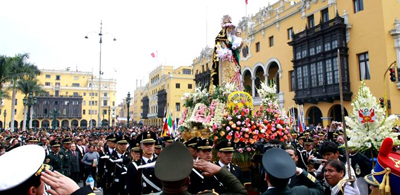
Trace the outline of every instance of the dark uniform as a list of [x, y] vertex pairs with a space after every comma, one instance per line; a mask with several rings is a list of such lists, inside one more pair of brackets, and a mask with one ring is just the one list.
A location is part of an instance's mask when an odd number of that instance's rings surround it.
[[113, 151], [113, 152], [110, 157], [112, 164], [113, 162], [113, 167], [111, 175], [111, 180], [109, 180], [110, 184], [110, 194], [117, 194], [122, 195], [126, 194], [125, 186], [126, 174], [127, 169], [126, 166], [129, 162], [129, 151], [125, 151], [125, 152], [121, 154], [119, 150], [118, 152], [118, 147], [120, 147], [120, 145], [124, 145], [128, 144], [127, 137], [124, 135], [117, 137], [117, 149]]
[[[60, 153], [64, 156], [63, 159], [63, 174], [69, 177], [71, 176], [72, 157], [73, 154], [72, 153], [70, 150], [63, 147], [62, 146]], [[63, 144], [71, 144], [72, 139], [68, 137], [64, 139], [62, 141]]]
[[[187, 179], [193, 168], [193, 161], [192, 156], [188, 149], [184, 147], [184, 145], [180, 143], [173, 143], [163, 150], [160, 155], [155, 168], [155, 176], [161, 180], [163, 184], [168, 187], [169, 193], [164, 191], [161, 195], [168, 194], [177, 194], [188, 195], [193, 194], [189, 192], [181, 190], [188, 185]], [[219, 172], [215, 175], [227, 188], [227, 194], [235, 194], [239, 195], [244, 194], [248, 194], [244, 187], [237, 178], [230, 173], [228, 171], [226, 168], [221, 168]], [[213, 191], [208, 190], [201, 193], [206, 195], [215, 194]], [[169, 168], [174, 166], [174, 169]]]
[[52, 140], [50, 144], [52, 148], [52, 150], [47, 157], [45, 161], [46, 164], [48, 164], [53, 167], [53, 170], [60, 172], [58, 173], [63, 173], [63, 169], [64, 155], [58, 151], [59, 152], [55, 152], [55, 150], [60, 150], [58, 149], [61, 145], [60, 142], [55, 140]]
[[[223, 164], [225, 163], [220, 160], [216, 162], [217, 165], [222, 167], [226, 167], [228, 171], [238, 178], [241, 183], [243, 183], [243, 179], [242, 172], [239, 166], [232, 164], [234, 163], [228, 162], [227, 164]], [[221, 142], [217, 144], [216, 149], [219, 156], [219, 153], [224, 153], [229, 155], [230, 153], [232, 156], [235, 149], [234, 150], [234, 145], [229, 141], [221, 141]], [[219, 186], [215, 191], [220, 194], [228, 190], [223, 186]]]
[[[203, 176], [201, 171], [194, 168], [193, 168], [191, 173], [190, 174], [191, 184], [189, 185], [188, 192], [193, 193], [191, 194], [196, 194], [205, 190], [215, 190], [224, 189], [224, 187], [222, 183], [215, 177], [205, 177]], [[196, 146], [198, 152], [201, 150], [206, 151], [210, 151], [211, 153], [213, 141], [212, 143], [212, 141], [208, 139], [204, 139], [204, 140], [199, 141]]]
[[[104, 147], [104, 152], [100, 154], [100, 157], [98, 167], [98, 175], [99, 177], [98, 186], [103, 188], [104, 190], [104, 194], [107, 194], [106, 182], [107, 178], [110, 178], [111, 176], [111, 172], [110, 168], [114, 166], [113, 165], [112, 162], [107, 159], [111, 156], [111, 154], [114, 152], [115, 148], [109, 148], [106, 144]], [[107, 142], [112, 142], [116, 143], [117, 136], [115, 135], [117, 134], [112, 134], [106, 137]]]
[[[279, 179], [288, 179], [295, 175], [296, 171], [296, 166], [294, 162], [288, 154], [284, 150], [276, 148], [273, 148], [264, 153], [262, 161], [263, 166], [266, 171], [267, 175], [273, 176], [274, 178], [268, 178], [271, 180], [275, 178]], [[323, 193], [324, 189], [318, 181], [308, 173], [303, 170], [298, 176], [300, 180], [305, 180], [306, 186], [296, 186], [290, 189], [287, 185], [284, 187], [278, 187], [272, 186], [262, 194], [264, 195], [276, 195], [280, 194], [295, 195], [300, 194], [302, 195], [315, 194], [315, 195]]]
[[[162, 187], [161, 183], [159, 179], [155, 177], [154, 172], [154, 168], [149, 168], [137, 169], [137, 166], [155, 162], [157, 158], [153, 155], [150, 159], [142, 156], [138, 163], [133, 162], [128, 164], [127, 179], [126, 178], [127, 189], [129, 194], [148, 194], [157, 193], [161, 191]], [[156, 134], [150, 131], [146, 131], [139, 135], [136, 140], [136, 143], [145, 144], [154, 144], [156, 141]]]

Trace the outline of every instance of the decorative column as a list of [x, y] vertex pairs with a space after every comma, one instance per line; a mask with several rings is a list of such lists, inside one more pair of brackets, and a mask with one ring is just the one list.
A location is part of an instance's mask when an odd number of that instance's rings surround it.
[[[398, 18], [396, 18], [395, 21], [394, 25], [395, 27], [394, 29], [390, 30], [390, 34], [394, 37], [395, 46], [396, 54], [396, 60], [398, 67], [398, 73], [400, 73], [399, 70], [400, 72], [400, 23]], [[400, 88], [400, 76], [396, 79], [398, 79], [397, 86], [399, 90]]]
[[257, 78], [253, 77], [251, 78], [252, 82], [252, 96], [254, 99], [255, 95], [255, 87], [256, 89], [255, 83], [255, 79]]

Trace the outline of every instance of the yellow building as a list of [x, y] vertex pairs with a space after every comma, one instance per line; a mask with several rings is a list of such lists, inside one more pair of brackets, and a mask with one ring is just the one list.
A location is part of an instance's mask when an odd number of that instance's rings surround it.
[[[134, 93], [140, 97], [139, 93], [143, 95], [140, 102], [136, 102], [141, 108], [143, 123], [145, 125], [159, 126], [163, 123], [162, 120], [166, 111], [168, 114], [172, 113], [173, 119], [179, 120], [181, 113], [183, 104], [182, 97], [185, 92], [194, 92], [194, 78], [191, 66], [182, 66], [175, 69], [171, 66], [159, 66], [149, 74], [149, 83], [144, 86], [146, 87], [139, 89], [140, 91]], [[138, 105], [134, 105], [135, 108]]]
[[141, 121], [142, 109], [142, 98], [145, 96], [146, 92], [146, 87], [144, 86], [140, 86], [135, 88], [132, 107], [132, 123], [135, 124], [143, 124], [143, 121]]
[[[116, 105], [116, 79], [101, 79], [101, 87], [99, 95], [99, 79], [94, 76], [91, 72], [74, 71], [64, 70], [47, 70], [43, 69], [37, 78], [42, 86], [46, 93], [42, 96], [37, 97], [37, 104], [33, 106], [33, 127], [48, 127], [52, 126], [54, 117], [56, 117], [54, 124], [58, 127], [74, 127], [78, 126], [85, 127], [90, 127], [90, 121], [92, 121], [92, 127], [98, 126], [99, 117], [102, 126], [108, 126], [111, 120], [111, 126], [115, 123], [116, 113], [115, 115]], [[15, 127], [21, 127], [23, 122], [23, 113], [24, 107], [23, 102], [24, 94], [18, 92], [16, 97], [15, 118]], [[2, 114], [6, 109], [7, 115], [7, 127], [9, 127], [11, 116], [10, 107], [11, 109], [11, 100], [5, 99], [2, 105]], [[5, 121], [2, 118], [1, 122]], [[100, 113], [99, 111], [100, 104]]]
[[[339, 87], [338, 48], [340, 52], [340, 60], [343, 74], [342, 82], [344, 90], [344, 104], [347, 114], [352, 111], [351, 101], [355, 96], [363, 79], [377, 98], [383, 98], [384, 90], [386, 88], [391, 107], [388, 112], [400, 116], [400, 82], [392, 83], [387, 75], [384, 81], [384, 74], [391, 63], [395, 61], [400, 62], [400, 4], [399, 0], [376, 1], [354, 0], [350, 1], [334, 0], [307, 0], [291, 1], [279, 0], [274, 4], [266, 6], [254, 15], [239, 22], [237, 28], [242, 29], [242, 37], [244, 41], [244, 46], [241, 50], [240, 63], [242, 67], [242, 78], [244, 89], [253, 96], [255, 106], [259, 105], [260, 101], [256, 89], [260, 86], [260, 82], [273, 82], [277, 84], [278, 102], [288, 110], [294, 108], [299, 104], [304, 104], [306, 123], [316, 125], [321, 122], [325, 127], [332, 121], [341, 121]], [[195, 59], [193, 65], [196, 82], [201, 85], [207, 85], [205, 77], [210, 77], [206, 67], [212, 68], [211, 49], [205, 48], [199, 58]], [[399, 63], [395, 67], [398, 73]]]

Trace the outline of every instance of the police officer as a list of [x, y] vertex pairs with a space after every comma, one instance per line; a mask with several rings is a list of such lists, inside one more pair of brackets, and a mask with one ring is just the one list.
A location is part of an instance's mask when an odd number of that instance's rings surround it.
[[128, 165], [127, 180], [127, 184], [128, 194], [157, 194], [161, 193], [161, 188], [162, 188], [160, 180], [155, 177], [154, 172], [154, 168], [145, 168], [138, 170], [137, 166], [144, 165], [151, 163], [155, 163], [156, 159], [154, 154], [156, 138], [156, 134], [151, 131], [146, 131], [137, 136], [136, 143], [142, 147], [142, 155], [140, 159], [139, 163], [131, 163]]
[[117, 143], [116, 150], [114, 150], [112, 154], [110, 159], [112, 159], [114, 166], [113, 172], [111, 176], [113, 179], [111, 187], [112, 189], [112, 194], [118, 194], [122, 195], [126, 194], [125, 186], [126, 174], [127, 168], [125, 167], [130, 161], [129, 151], [127, 151], [128, 137], [124, 135], [117, 137]]
[[63, 173], [63, 168], [64, 156], [61, 152], [60, 154], [60, 149], [61, 145], [59, 141], [55, 140], [52, 140], [50, 143], [52, 152], [50, 152], [45, 161], [46, 164], [48, 164], [53, 167], [53, 170], [55, 170], [59, 172], [59, 173]]
[[62, 142], [63, 147], [61, 148], [60, 153], [64, 155], [63, 162], [63, 174], [69, 177], [71, 176], [71, 171], [70, 169], [72, 165], [72, 155], [73, 155], [70, 149], [72, 140], [70, 137], [67, 137], [63, 139]]
[[[157, 161], [155, 168], [155, 176], [161, 180], [163, 187], [162, 186], [163, 194], [183, 194], [187, 195], [191, 194], [187, 190], [188, 186], [190, 182], [189, 176], [193, 167], [207, 175], [212, 177], [214, 176], [220, 179], [223, 184], [227, 186], [227, 194], [234, 194], [241, 195], [247, 194], [247, 191], [237, 178], [230, 173], [227, 169], [203, 160], [199, 160], [194, 163], [191, 153], [185, 148], [183, 144], [179, 143], [172, 143], [166, 148], [162, 151]], [[204, 191], [201, 194], [207, 195], [214, 194], [212, 190]], [[171, 167], [175, 167], [172, 170]]]
[[[318, 181], [308, 173], [302, 169], [297, 167], [294, 162], [291, 158], [284, 150], [277, 148], [272, 148], [264, 153], [262, 160], [263, 166], [266, 172], [264, 180], [268, 183], [268, 189], [262, 195], [274, 195], [283, 194], [292, 195], [323, 194], [324, 189]], [[292, 188], [288, 188], [288, 183], [291, 177], [296, 174], [299, 178], [299, 180], [303, 180], [306, 186], [296, 186]]]
[[98, 167], [98, 171], [99, 179], [98, 186], [103, 188], [104, 189], [104, 193], [107, 194], [108, 192], [108, 187], [107, 189], [105, 185], [106, 183], [106, 179], [111, 177], [111, 167], [113, 167], [113, 163], [110, 161], [108, 159], [114, 151], [116, 146], [116, 141], [117, 137], [116, 134], [111, 134], [106, 137], [107, 141], [103, 151], [100, 155], [100, 157]]
[[[204, 177], [202, 174], [201, 170], [193, 169], [190, 175], [191, 180], [191, 184], [189, 186], [188, 191], [193, 194], [196, 194], [202, 191], [207, 190], [214, 190], [223, 189], [223, 187], [222, 183], [218, 181], [219, 180], [215, 177]], [[212, 158], [212, 149], [213, 143], [211, 140], [207, 139], [202, 139], [204, 140], [199, 141], [196, 146], [197, 150], [198, 158], [204, 160], [208, 162], [211, 162]]]

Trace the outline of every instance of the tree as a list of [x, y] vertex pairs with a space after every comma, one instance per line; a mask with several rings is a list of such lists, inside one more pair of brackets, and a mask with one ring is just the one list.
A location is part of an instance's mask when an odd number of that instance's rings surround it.
[[9, 98], [8, 94], [6, 90], [6, 88], [4, 88], [5, 83], [7, 82], [9, 78], [8, 69], [8, 64], [6, 63], [8, 59], [8, 57], [4, 56], [0, 56], [0, 104], [1, 104], [3, 99], [8, 98]]
[[12, 132], [14, 129], [14, 125], [15, 111], [14, 113], [15, 107], [15, 100], [17, 92], [17, 84], [18, 80], [25, 78], [27, 79], [31, 78], [35, 78], [36, 76], [40, 74], [40, 70], [38, 69], [36, 65], [29, 63], [26, 61], [29, 57], [29, 54], [25, 53], [26, 54], [17, 54], [13, 57], [6, 61], [8, 68], [8, 77], [12, 84], [11, 89], [12, 89], [11, 114], [11, 128]]
[[[29, 93], [31, 92], [35, 94], [38, 94], [44, 92], [44, 91], [36, 78], [23, 78], [19, 80], [17, 84], [17, 89], [24, 94], [24, 98], [28, 98]], [[24, 105], [24, 115], [23, 130], [25, 130], [26, 125], [26, 121], [28, 109], [28, 108], [29, 107]], [[30, 112], [30, 118], [32, 119], [32, 114], [33, 107], [31, 107]], [[32, 128], [32, 120], [31, 120], [30, 119], [29, 128]]]

